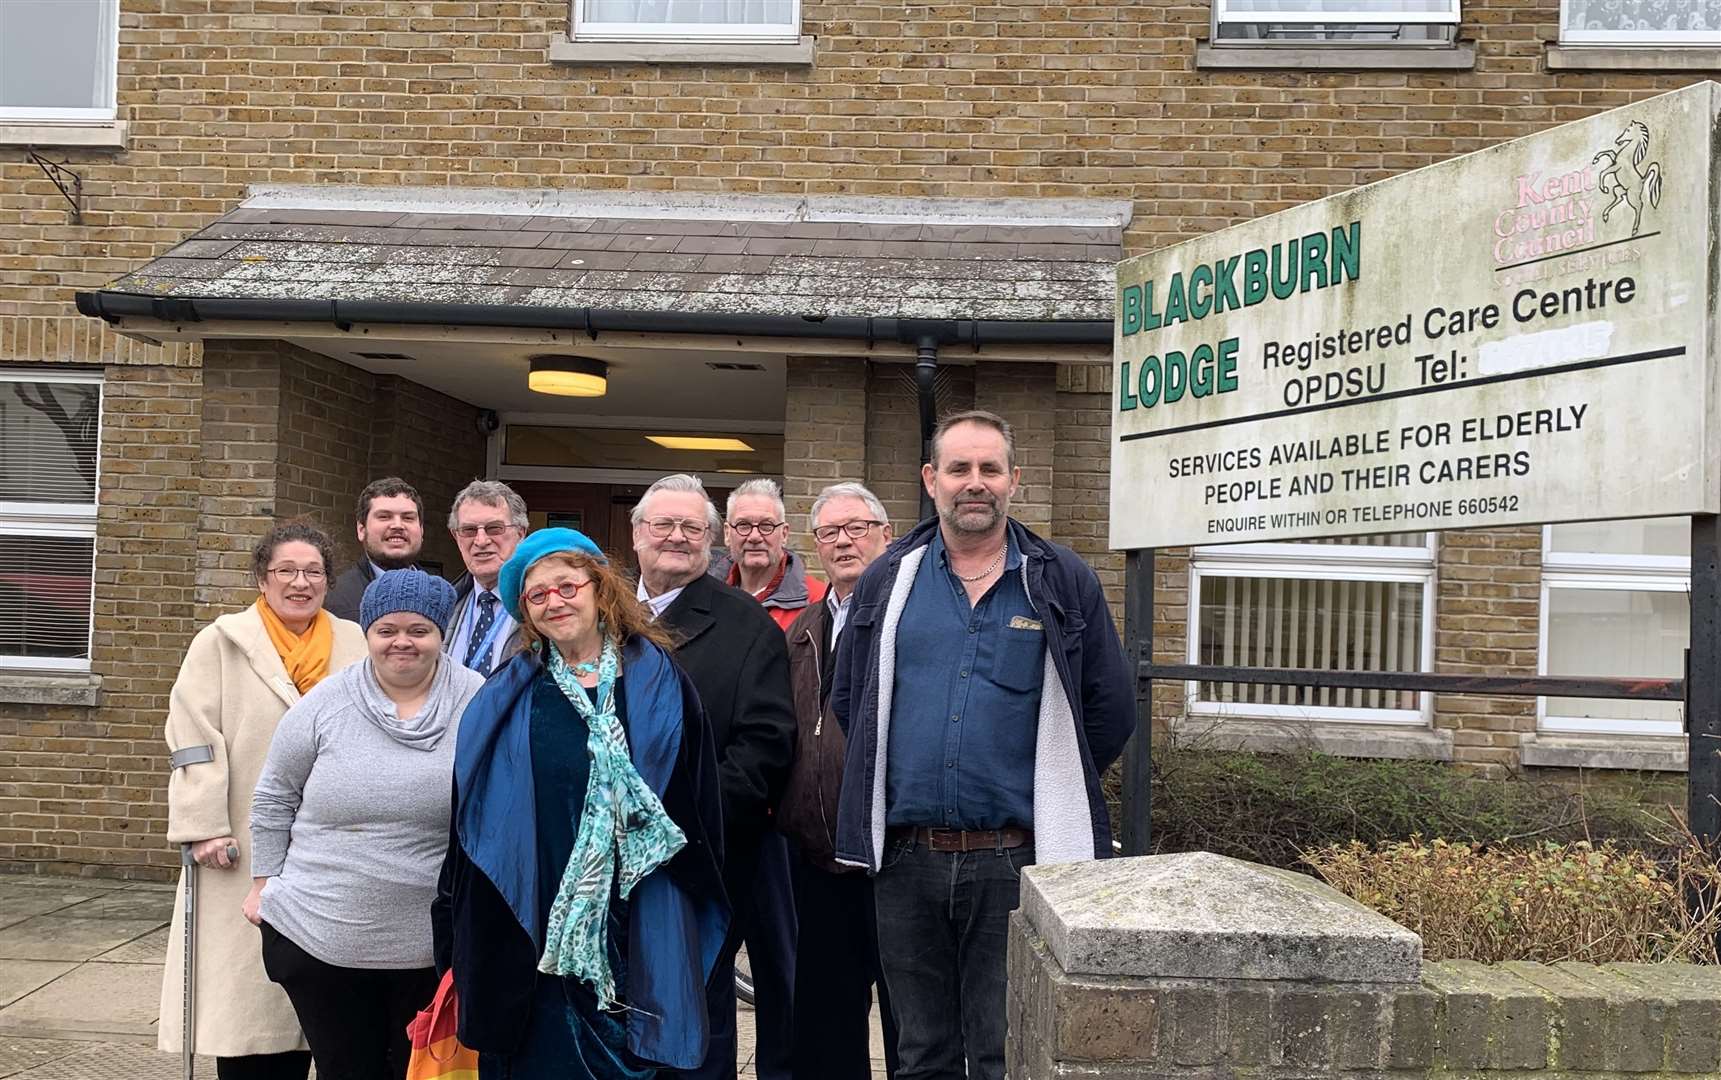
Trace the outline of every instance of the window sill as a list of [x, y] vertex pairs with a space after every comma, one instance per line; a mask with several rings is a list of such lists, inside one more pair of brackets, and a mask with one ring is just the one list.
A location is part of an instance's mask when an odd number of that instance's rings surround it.
[[1684, 738], [1659, 736], [1597, 735], [1539, 732], [1523, 736], [1521, 743], [1521, 763], [1526, 766], [1572, 767], [1642, 771], [1663, 771], [1684, 772], [1687, 767], [1687, 747]]
[[1610, 71], [1707, 72], [1721, 69], [1721, 47], [1579, 46], [1550, 44], [1547, 49], [1547, 70], [1552, 71]]
[[1289, 753], [1311, 750], [1337, 757], [1379, 759], [1452, 761], [1454, 740], [1450, 731], [1398, 725], [1370, 725], [1339, 721], [1305, 721], [1293, 722], [1186, 716], [1172, 720], [1172, 735], [1197, 740], [1205, 749], [1276, 753]]
[[123, 150], [127, 147], [128, 125], [124, 120], [93, 124], [34, 122], [13, 122], [0, 120], [0, 145], [29, 145], [47, 147], [105, 149]]
[[1196, 68], [1203, 69], [1425, 70], [1473, 70], [1476, 60], [1474, 47], [1468, 44], [1423, 46], [1373, 47], [1320, 46], [1288, 47], [1214, 46], [1208, 43], [1197, 43]]
[[760, 65], [812, 66], [814, 59], [814, 37], [804, 35], [796, 43], [731, 43], [575, 41], [558, 32], [552, 38], [549, 53], [551, 64], [584, 65], [619, 63]]
[[98, 707], [101, 702], [101, 676], [92, 674], [25, 675], [0, 671], [0, 704], [17, 704], [86, 707]]

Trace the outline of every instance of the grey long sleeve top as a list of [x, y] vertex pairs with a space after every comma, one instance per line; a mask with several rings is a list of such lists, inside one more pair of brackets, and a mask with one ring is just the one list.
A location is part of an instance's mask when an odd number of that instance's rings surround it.
[[322, 681], [283, 717], [276, 731], [252, 803], [251, 846], [252, 876], [269, 878], [262, 893], [261, 915], [272, 927], [317, 959], [342, 967], [386, 969], [428, 968], [433, 962], [430, 908], [447, 843], [452, 771], [458, 717], [484, 680], [444, 658], [430, 697], [418, 717], [400, 719], [376, 682], [367, 660]]

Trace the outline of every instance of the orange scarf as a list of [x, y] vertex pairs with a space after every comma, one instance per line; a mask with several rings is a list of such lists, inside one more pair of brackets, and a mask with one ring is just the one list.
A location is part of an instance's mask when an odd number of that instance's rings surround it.
[[302, 695], [328, 675], [333, 643], [333, 620], [326, 611], [319, 610], [307, 631], [301, 636], [293, 633], [260, 595], [255, 605], [272, 643], [297, 689]]

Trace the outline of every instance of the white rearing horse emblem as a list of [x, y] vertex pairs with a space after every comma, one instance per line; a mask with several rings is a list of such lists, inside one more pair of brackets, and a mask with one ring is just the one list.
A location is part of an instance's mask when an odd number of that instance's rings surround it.
[[1650, 162], [1644, 168], [1644, 160], [1648, 155], [1650, 131], [1642, 121], [1631, 121], [1616, 139], [1614, 148], [1601, 150], [1592, 158], [1592, 165], [1608, 158], [1609, 164], [1600, 174], [1598, 185], [1600, 192], [1612, 195], [1612, 200], [1602, 212], [1602, 221], [1606, 222], [1612, 210], [1623, 202], [1630, 206], [1635, 215], [1630, 236], [1637, 236], [1640, 229], [1646, 196], [1650, 207], [1658, 208], [1661, 191], [1661, 171], [1658, 162]]

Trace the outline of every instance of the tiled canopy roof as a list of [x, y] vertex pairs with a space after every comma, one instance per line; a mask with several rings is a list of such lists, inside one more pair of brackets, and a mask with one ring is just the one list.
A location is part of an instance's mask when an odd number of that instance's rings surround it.
[[111, 286], [108, 291], [171, 297], [510, 305], [723, 314], [1023, 320], [1106, 320], [1112, 316], [1113, 273], [1130, 204], [1092, 201], [646, 196], [574, 192], [295, 187], [259, 191], [238, 208]]

